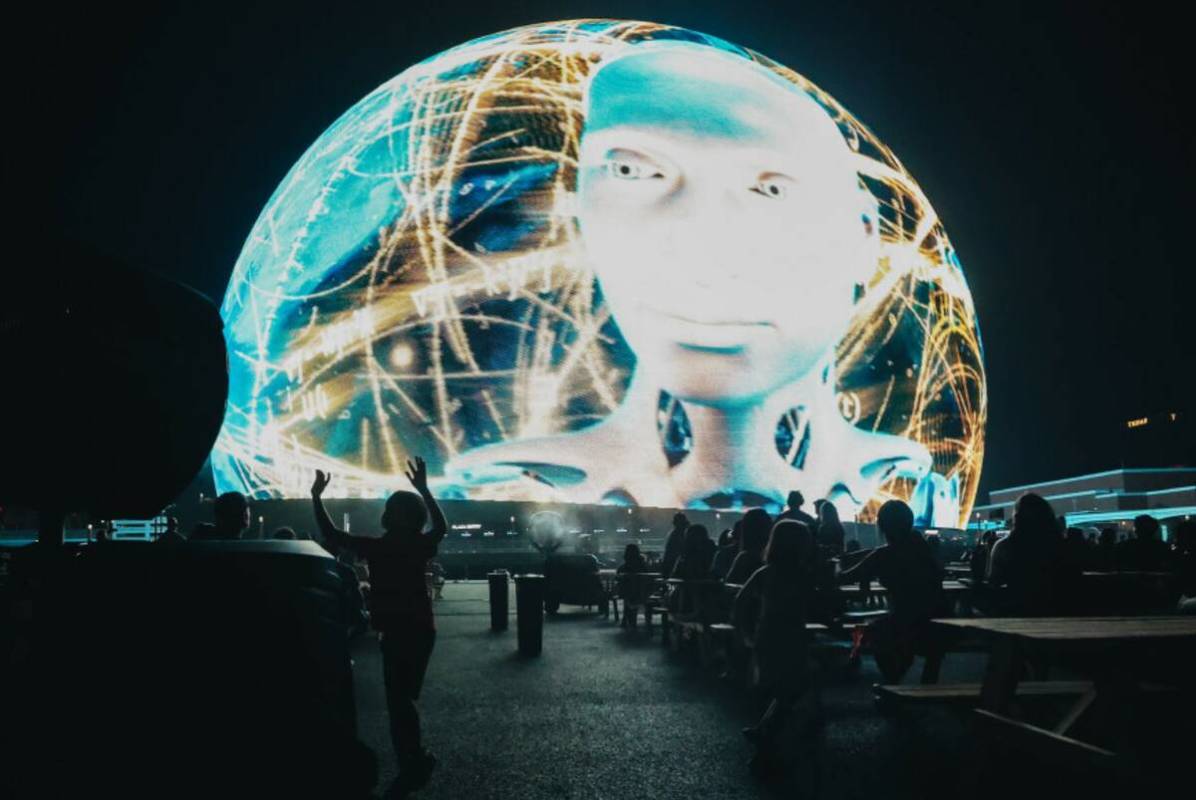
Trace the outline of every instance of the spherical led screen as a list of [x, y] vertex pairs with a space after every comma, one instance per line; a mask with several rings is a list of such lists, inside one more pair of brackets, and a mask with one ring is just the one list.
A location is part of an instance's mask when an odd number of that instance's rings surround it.
[[227, 418], [212, 458], [218, 486], [264, 497], [304, 497], [314, 468], [333, 471], [340, 496], [379, 497], [401, 486], [404, 458], [424, 455], [438, 497], [695, 508], [781, 507], [791, 490], [832, 501], [843, 516], [868, 520], [888, 497], [908, 499], [922, 525], [959, 526], [971, 509], [982, 462], [986, 391], [978, 327], [961, 266], [933, 207], [896, 157], [854, 117], [804, 77], [754, 52], [684, 29], [642, 22], [587, 20], [529, 26], [476, 40], [419, 63], [377, 89], [333, 124], [293, 167], [262, 211], [238, 260], [223, 306], [232, 380]]

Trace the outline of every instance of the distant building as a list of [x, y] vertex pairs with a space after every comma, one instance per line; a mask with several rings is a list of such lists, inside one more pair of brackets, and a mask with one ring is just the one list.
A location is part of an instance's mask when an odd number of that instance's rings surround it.
[[1012, 487], [990, 491], [988, 504], [974, 506], [969, 528], [1005, 527], [1012, 519], [1014, 503], [1025, 492], [1034, 492], [1044, 497], [1059, 515], [1065, 516], [1068, 526], [1130, 525], [1134, 516], [1147, 513], [1163, 522], [1196, 515], [1196, 468], [1124, 468], [1070, 478]]

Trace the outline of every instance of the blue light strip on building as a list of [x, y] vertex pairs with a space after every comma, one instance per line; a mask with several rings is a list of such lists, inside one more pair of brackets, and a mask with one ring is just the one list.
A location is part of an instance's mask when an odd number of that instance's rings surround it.
[[1042, 487], [1120, 474], [1138, 474], [1187, 472], [1196, 474], [1196, 468], [1173, 467], [1152, 469], [1148, 468], [1117, 469], [1068, 478], [997, 489], [990, 491], [990, 496], [995, 493], [1002, 493], [1014, 491], [1031, 490]]
[[1181, 507], [1129, 510], [1123, 511], [1064, 513], [1067, 526], [1093, 522], [1113, 522], [1127, 520], [1131, 520], [1140, 515], [1149, 515], [1158, 520], [1171, 519], [1179, 517], [1187, 518], [1196, 513], [1196, 506], [1185, 506]]

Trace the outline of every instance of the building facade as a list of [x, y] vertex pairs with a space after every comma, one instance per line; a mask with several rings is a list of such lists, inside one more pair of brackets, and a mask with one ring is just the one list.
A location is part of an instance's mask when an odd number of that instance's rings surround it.
[[1196, 468], [1124, 468], [1070, 478], [1011, 487], [991, 491], [988, 504], [974, 506], [969, 528], [1006, 527], [1012, 520], [1014, 504], [1021, 495], [1028, 492], [1039, 494], [1050, 503], [1058, 515], [1065, 517], [1069, 526], [1096, 526], [1129, 524], [1136, 515], [1149, 514], [1164, 523], [1196, 515]]

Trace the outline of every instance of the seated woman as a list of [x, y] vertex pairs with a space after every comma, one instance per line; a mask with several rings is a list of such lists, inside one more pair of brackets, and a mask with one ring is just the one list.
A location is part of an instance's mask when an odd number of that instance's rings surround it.
[[782, 520], [773, 527], [765, 552], [764, 565], [754, 573], [736, 597], [734, 615], [736, 626], [754, 648], [759, 671], [759, 682], [770, 698], [766, 711], [755, 726], [743, 729], [744, 736], [757, 747], [751, 763], [754, 770], [769, 773], [777, 764], [777, 741], [784, 725], [798, 701], [808, 694], [811, 684], [808, 662], [808, 637], [805, 626], [813, 590], [814, 540], [808, 525], [792, 520]]
[[767, 543], [772, 522], [771, 517], [762, 509], [752, 509], [743, 517], [742, 524], [741, 549], [725, 578], [725, 583], [743, 585], [763, 563], [763, 552]]
[[995, 542], [988, 558], [986, 583], [993, 592], [990, 602], [990, 613], [1006, 616], [1053, 616], [1061, 613], [1070, 603], [1067, 590], [1075, 585], [1074, 576], [1070, 575], [1063, 553], [1063, 535], [1051, 506], [1045, 499], [1035, 493], [1026, 493], [1020, 497], [1015, 505], [1012, 525], [1009, 535]]
[[647, 588], [640, 576], [649, 570], [638, 544], [630, 543], [625, 546], [623, 563], [617, 568], [617, 583], [618, 593], [624, 604], [624, 614], [621, 623], [623, 627], [637, 628], [639, 609], [645, 603]]
[[[704, 525], [691, 525], [686, 532], [682, 553], [676, 564], [670, 577], [690, 581], [699, 581], [711, 578], [710, 568], [715, 548], [714, 542], [710, 538], [708, 530]], [[682, 613], [693, 613], [698, 608], [698, 593], [683, 584], [670, 595], [670, 605], [674, 611]]]

